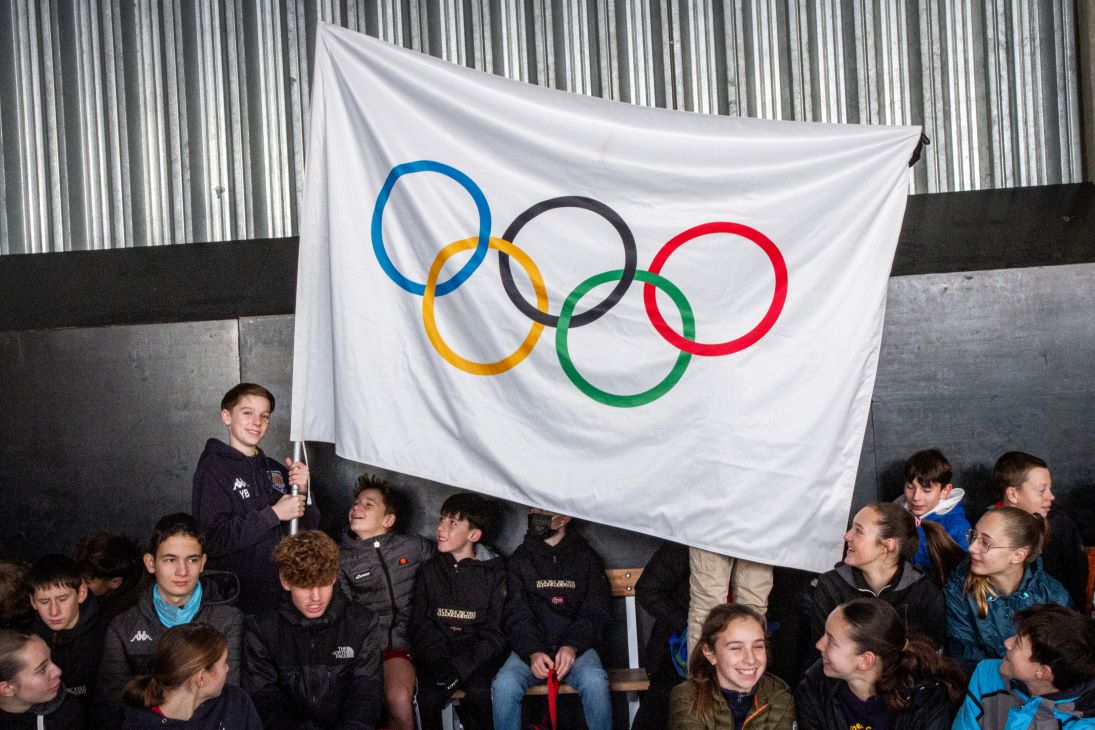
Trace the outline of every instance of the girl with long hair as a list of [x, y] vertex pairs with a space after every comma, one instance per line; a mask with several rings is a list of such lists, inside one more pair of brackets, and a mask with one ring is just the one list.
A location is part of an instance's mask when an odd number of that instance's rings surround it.
[[986, 512], [970, 532], [969, 558], [956, 569], [944, 589], [947, 612], [947, 632], [951, 656], [967, 669], [985, 658], [1003, 658], [1006, 653], [1005, 640], [1013, 634], [1012, 617], [1023, 609], [1036, 604], [1057, 604], [1073, 608], [1067, 589], [1043, 570], [1039, 556], [1047, 535], [1046, 521], [1039, 513], [1031, 514], [1015, 507], [1001, 507]]
[[123, 699], [126, 705], [124, 729], [162, 728], [165, 723], [173, 727], [206, 730], [261, 730], [262, 724], [249, 696], [241, 688], [226, 684], [229, 669], [227, 641], [223, 634], [209, 625], [189, 623], [169, 628], [156, 643], [153, 653], [151, 673], [132, 678], [124, 688]]
[[689, 679], [674, 688], [670, 696], [670, 730], [737, 730], [746, 726], [752, 730], [792, 730], [795, 718], [794, 701], [786, 684], [781, 680], [765, 673], [767, 665], [766, 627], [763, 615], [751, 607], [740, 604], [721, 604], [712, 609], [703, 623], [697, 649], [689, 659]]
[[950, 728], [955, 708], [963, 695], [965, 680], [953, 663], [941, 656], [932, 644], [916, 634], [909, 634], [894, 607], [878, 598], [857, 598], [834, 609], [827, 617], [824, 634], [816, 645], [822, 656], [807, 672], [795, 693], [799, 730], [847, 730], [854, 727], [900, 730], [946, 730]]
[[[894, 606], [908, 629], [923, 633], [941, 648], [945, 637], [945, 603], [941, 589], [931, 578], [912, 564], [911, 559], [918, 549], [919, 539], [915, 519], [908, 511], [895, 503], [881, 502], [865, 506], [854, 516], [852, 525], [844, 536], [847, 548], [845, 559], [816, 580], [812, 591], [811, 640], [815, 644], [823, 636], [826, 619], [838, 605], [860, 596], [873, 595]], [[944, 532], [943, 537], [954, 544]], [[929, 530], [929, 541], [934, 533]]]

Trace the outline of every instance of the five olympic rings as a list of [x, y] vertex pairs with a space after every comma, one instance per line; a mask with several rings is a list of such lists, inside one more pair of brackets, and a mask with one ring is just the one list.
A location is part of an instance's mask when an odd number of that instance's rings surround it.
[[[378, 195], [371, 220], [372, 251], [385, 274], [403, 290], [422, 297], [422, 317], [428, 339], [440, 356], [456, 368], [475, 375], [498, 375], [518, 365], [535, 347], [545, 326], [556, 328], [555, 345], [561, 367], [573, 384], [585, 395], [607, 406], [634, 407], [654, 402], [680, 381], [693, 355], [720, 356], [742, 351], [766, 336], [779, 318], [787, 297], [788, 271], [780, 249], [761, 232], [736, 222], [711, 222], [697, 225], [674, 236], [658, 251], [647, 270], [638, 270], [636, 244], [629, 227], [612, 208], [596, 200], [578, 196], [557, 197], [532, 205], [510, 224], [501, 238], [491, 237], [491, 213], [484, 194], [469, 176], [448, 165], [426, 159], [393, 166]], [[776, 278], [771, 304], [759, 322], [742, 336], [718, 344], [695, 341], [695, 322], [690, 304], [679, 288], [659, 274], [671, 254], [691, 239], [714, 233], [736, 235], [755, 243], [769, 258]], [[635, 279], [644, 284], [643, 295], [646, 312], [657, 332], [680, 352], [670, 373], [651, 389], [635, 394], [618, 395], [596, 388], [581, 375], [571, 359], [567, 340], [570, 329], [593, 323], [617, 304]], [[400, 177], [417, 172], [435, 172], [455, 180], [471, 197], [479, 213], [479, 235], [448, 244], [434, 257], [425, 284], [408, 279], [395, 267], [385, 249], [382, 228], [384, 210]], [[513, 242], [524, 225], [545, 211], [567, 207], [586, 209], [604, 218], [619, 234], [624, 250], [624, 268], [601, 273], [584, 280], [566, 297], [559, 315], [549, 315], [547, 290], [537, 265]], [[459, 356], [441, 337], [434, 314], [435, 300], [457, 289], [477, 270], [490, 248], [498, 251], [501, 282], [512, 303], [533, 322], [527, 337], [510, 355], [492, 363], [479, 363]], [[683, 332], [677, 333], [661, 315], [654, 290], [662, 289], [679, 309]], [[522, 266], [532, 283], [536, 301], [534, 306], [524, 299], [515, 285], [510, 265], [511, 257]], [[573, 314], [579, 301], [593, 288], [616, 280], [617, 284], [605, 299], [581, 314]], [[446, 281], [437, 282], [446, 262], [457, 252], [474, 250], [468, 261]]]

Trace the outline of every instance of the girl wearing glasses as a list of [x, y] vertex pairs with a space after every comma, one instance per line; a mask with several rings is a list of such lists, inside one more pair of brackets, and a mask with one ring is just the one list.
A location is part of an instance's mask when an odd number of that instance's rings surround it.
[[1043, 570], [1039, 556], [1048, 532], [1043, 516], [1012, 507], [1001, 507], [985, 513], [969, 533], [969, 559], [956, 568], [944, 589], [947, 609], [947, 631], [951, 655], [967, 669], [985, 658], [1003, 658], [1006, 653], [1005, 640], [1014, 634], [1012, 621], [1015, 614], [1031, 605], [1046, 604], [1072, 605], [1068, 593], [1060, 583]]
[[965, 686], [963, 677], [951, 661], [939, 655], [934, 646], [915, 633], [909, 634], [900, 616], [890, 604], [876, 598], [857, 598], [834, 609], [826, 619], [824, 635], [816, 644], [822, 657], [807, 672], [795, 691], [798, 730], [848, 730], [852, 728], [885, 728], [891, 730], [949, 730]]

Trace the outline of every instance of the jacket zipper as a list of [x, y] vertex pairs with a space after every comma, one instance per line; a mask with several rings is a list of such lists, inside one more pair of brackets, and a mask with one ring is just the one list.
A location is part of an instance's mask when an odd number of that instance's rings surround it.
[[394, 624], [397, 614], [396, 600], [390, 574], [380, 549], [380, 544], [379, 540], [374, 539], [373, 546], [376, 552], [380, 566], [384, 574], [386, 580], [392, 612], [392, 617], [388, 629], [388, 647], [391, 647], [393, 638]]

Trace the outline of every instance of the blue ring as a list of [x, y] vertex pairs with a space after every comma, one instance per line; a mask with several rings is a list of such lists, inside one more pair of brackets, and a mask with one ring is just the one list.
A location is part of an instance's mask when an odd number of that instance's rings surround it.
[[491, 226], [491, 216], [489, 206], [480, 188], [464, 173], [450, 166], [432, 160], [420, 160], [398, 165], [391, 170], [378, 195], [371, 222], [371, 236], [374, 253], [382, 269], [396, 284], [408, 292], [420, 296], [424, 296], [425, 284], [410, 280], [397, 270], [385, 250], [382, 229], [383, 212], [397, 180], [405, 174], [427, 171], [436, 172], [451, 178], [466, 190], [476, 205], [480, 219], [477, 245], [471, 257], [463, 267], [447, 280], [437, 285], [435, 295], [439, 297], [454, 291], [472, 275], [485, 258], [488, 250]]

